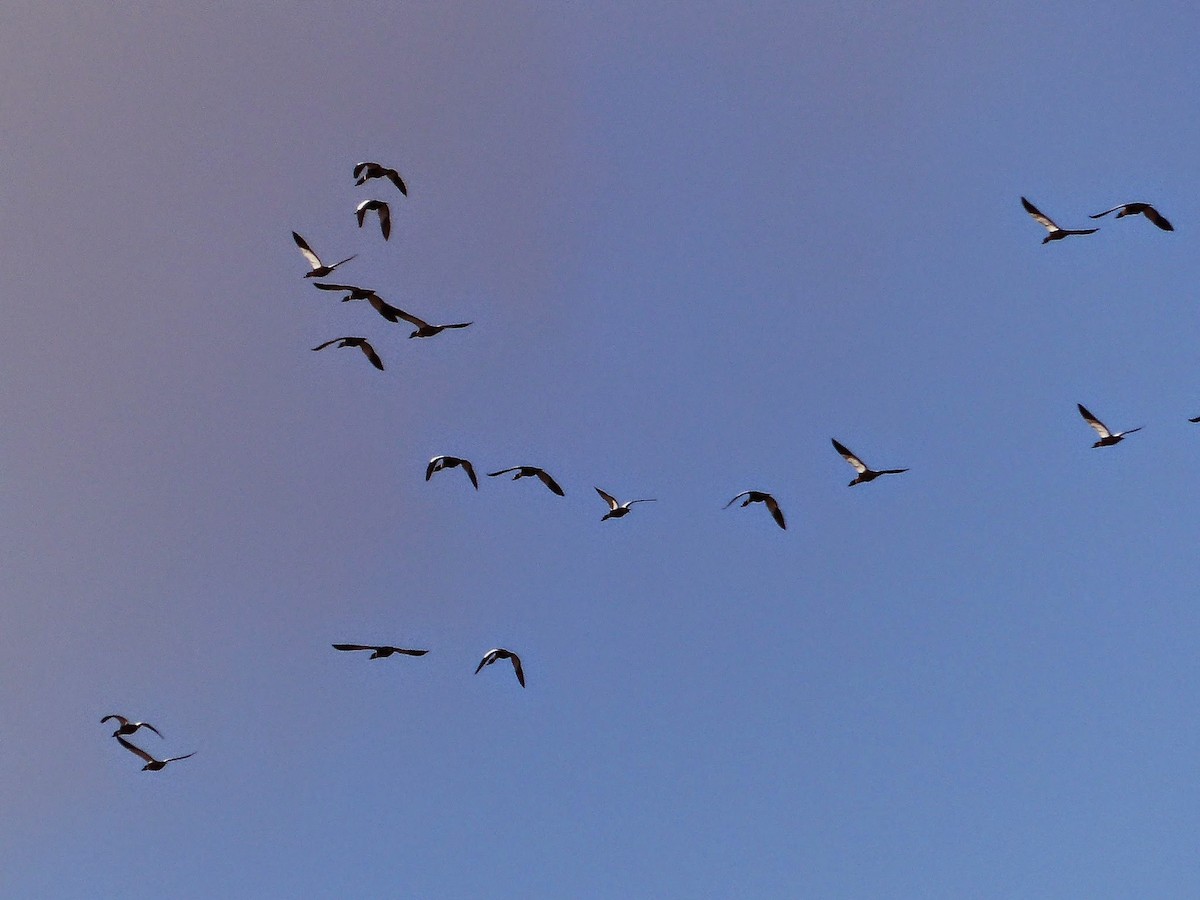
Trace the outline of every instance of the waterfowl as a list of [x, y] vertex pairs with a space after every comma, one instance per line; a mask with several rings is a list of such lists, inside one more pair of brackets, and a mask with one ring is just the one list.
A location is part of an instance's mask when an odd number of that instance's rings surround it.
[[857, 477], [850, 482], [848, 486], [869, 482], [882, 475], [893, 474], [899, 474], [910, 470], [906, 468], [900, 469], [872, 470], [847, 448], [833, 438], [832, 443], [835, 449], [858, 473]]
[[382, 361], [370, 343], [364, 337], [342, 337], [327, 341], [311, 349], [316, 352], [335, 344], [338, 348], [353, 347], [359, 347], [369, 360], [373, 366], [380, 370], [384, 369]]
[[348, 285], [319, 282], [313, 284], [317, 289], [325, 291], [344, 292], [348, 295], [342, 298], [342, 302], [368, 300], [373, 296], [377, 296], [373, 290], [363, 288], [353, 285]]
[[347, 644], [331, 644], [333, 648], [342, 651], [363, 651], [368, 650], [373, 651], [368, 659], [386, 658], [396, 653], [411, 656], [422, 656], [428, 653], [428, 650], [418, 650], [408, 649], [390, 646]]
[[628, 514], [631, 510], [630, 508], [633, 504], [641, 502], [656, 502], [656, 499], [637, 499], [628, 501], [621, 503], [614, 497], [598, 487], [595, 487], [596, 492], [604, 499], [609, 506], [609, 512], [602, 517], [601, 522], [613, 518], [621, 518]]
[[1142, 430], [1143, 426], [1122, 432], [1112, 432], [1081, 404], [1077, 404], [1078, 410], [1084, 419], [1096, 432], [1101, 439], [1093, 444], [1093, 448], [1112, 446], [1120, 442], [1127, 435]]
[[474, 673], [478, 674], [484, 667], [492, 664], [501, 659], [510, 659], [520, 685], [525, 688], [525, 680], [521, 661], [518, 655], [506, 649], [500, 648], [495, 648], [486, 653]]
[[398, 317], [416, 326], [416, 330], [410, 334], [408, 338], [426, 338], [434, 336], [446, 329], [460, 329], [470, 326], [473, 322], [433, 325], [413, 315], [393, 307], [388, 307], [389, 312], [384, 312], [378, 305], [376, 307], [379, 312], [391, 321], [397, 321], [392, 316]]
[[367, 212], [372, 211], [377, 211], [382, 234], [385, 241], [389, 239], [391, 227], [389, 205], [381, 200], [372, 199], [364, 201], [357, 206], [355, 213], [359, 227], [362, 228]]
[[487, 473], [489, 477], [497, 477], [512, 472], [518, 473], [512, 477], [514, 481], [523, 477], [536, 477], [552, 492], [559, 496], [565, 496], [562, 489], [549, 474], [539, 467], [529, 466], [515, 466], [495, 472]]
[[311, 269], [304, 277], [308, 278], [319, 277], [324, 277], [328, 275], [341, 265], [355, 258], [357, 253], [329, 266], [325, 266], [301, 235], [293, 231], [292, 233], [294, 241], [310, 265]]
[[1043, 244], [1056, 240], [1059, 240], [1071, 235], [1084, 235], [1096, 232], [1097, 228], [1077, 230], [1062, 229], [1048, 217], [1039, 210], [1023, 196], [1021, 202], [1027, 213], [1047, 229], [1049, 233], [1043, 240]]
[[426, 472], [426, 481], [428, 482], [434, 473], [448, 468], [461, 467], [465, 471], [474, 487], [478, 491], [478, 483], [475, 471], [470, 461], [466, 459], [443, 455], [436, 456], [429, 461]]
[[1173, 231], [1174, 229], [1170, 222], [1164, 217], [1150, 204], [1142, 202], [1134, 202], [1117, 206], [1098, 214], [1091, 215], [1090, 218], [1097, 219], [1114, 212], [1118, 213], [1115, 218], [1141, 214], [1160, 229], [1166, 231]]
[[188, 758], [195, 755], [195, 751], [186, 755], [158, 760], [142, 749], [130, 743], [119, 735], [115, 735], [117, 741], [127, 749], [143, 759], [146, 763], [141, 770], [146, 771], [157, 771], [162, 769], [172, 762]]
[[118, 729], [111, 734], [114, 737], [133, 734], [140, 728], [146, 728], [155, 733], [161, 738], [163, 737], [156, 727], [147, 722], [134, 722], [121, 715], [111, 714], [104, 717], [100, 720], [102, 724], [111, 719], [115, 719], [120, 723]]
[[730, 500], [723, 508], [727, 509], [735, 502], [742, 497], [746, 498], [741, 505], [742, 509], [754, 502], [763, 502], [779, 527], [786, 530], [786, 524], [784, 515], [774, 497], [768, 493], [752, 490], [748, 490], [740, 493]]
[[367, 180], [375, 178], [387, 178], [398, 188], [403, 195], [407, 196], [407, 190], [406, 185], [399, 173], [395, 169], [389, 168], [375, 162], [361, 162], [354, 167], [353, 174], [356, 179], [356, 185], [362, 186]]

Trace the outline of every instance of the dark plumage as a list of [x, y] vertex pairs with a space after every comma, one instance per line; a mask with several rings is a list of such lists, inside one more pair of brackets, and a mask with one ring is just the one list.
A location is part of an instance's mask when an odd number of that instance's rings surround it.
[[1117, 206], [1098, 214], [1089, 216], [1095, 220], [1116, 211], [1116, 218], [1141, 214], [1160, 229], [1166, 231], [1173, 231], [1174, 229], [1170, 222], [1164, 217], [1150, 204], [1142, 202], [1134, 202]]
[[370, 289], [363, 288], [353, 285], [336, 284], [330, 283], [318, 282], [313, 285], [318, 289], [323, 291], [344, 292], [348, 295], [342, 298], [342, 302], [368, 300], [372, 297], [377, 297], [376, 293]]
[[134, 733], [140, 728], [146, 728], [155, 733], [161, 738], [163, 737], [156, 727], [146, 722], [134, 722], [121, 715], [111, 714], [100, 719], [102, 724], [111, 719], [116, 719], [119, 723], [117, 730], [113, 732], [112, 736], [117, 737], [123, 735], [129, 735]]
[[631, 510], [631, 506], [636, 503], [645, 502], [656, 502], [656, 499], [638, 499], [627, 501], [621, 503], [614, 497], [598, 487], [594, 487], [596, 491], [602, 499], [604, 499], [609, 506], [609, 512], [602, 517], [601, 522], [613, 518], [620, 518], [626, 516]]
[[786, 529], [785, 517], [776, 500], [771, 494], [752, 490], [748, 490], [738, 494], [725, 505], [726, 509], [739, 499], [746, 498], [740, 506], [744, 508], [754, 502], [762, 502], [767, 507], [778, 526], [782, 529]]
[[182, 756], [158, 760], [142, 749], [132, 744], [119, 735], [114, 735], [121, 745], [141, 758], [146, 762], [142, 771], [157, 771], [165, 768], [167, 764], [194, 756], [196, 751]]
[[338, 348], [359, 347], [376, 369], [383, 370], [384, 366], [380, 358], [370, 343], [364, 337], [342, 337], [327, 341], [311, 349], [315, 352], [336, 344]]
[[372, 210], [377, 211], [382, 234], [385, 241], [390, 237], [391, 226], [390, 217], [390, 210], [388, 204], [384, 201], [372, 199], [364, 201], [357, 206], [355, 213], [359, 228], [363, 226], [366, 214]]
[[394, 654], [399, 654], [411, 656], [423, 656], [429, 652], [425, 650], [415, 650], [383, 645], [334, 644], [333, 644], [333, 648], [342, 651], [372, 651], [370, 659], [386, 658]]
[[311, 269], [304, 277], [308, 278], [319, 277], [324, 277], [328, 275], [341, 265], [355, 258], [357, 253], [329, 266], [325, 266], [301, 235], [293, 231], [292, 233], [294, 241], [310, 265]]
[[484, 667], [492, 664], [501, 659], [510, 659], [520, 685], [525, 688], [525, 680], [521, 661], [518, 655], [506, 649], [500, 648], [495, 648], [486, 653], [474, 673], [478, 674]]
[[833, 438], [832, 443], [836, 451], [858, 472], [858, 476], [850, 482], [849, 486], [869, 482], [882, 475], [893, 474], [899, 474], [910, 470], [906, 468], [900, 469], [872, 470], [847, 448]]
[[1077, 404], [1078, 411], [1087, 423], [1096, 431], [1100, 439], [1093, 444], [1093, 448], [1112, 446], [1123, 440], [1126, 435], [1142, 430], [1142, 426], [1122, 432], [1112, 432], [1081, 404]]
[[436, 456], [429, 461], [426, 472], [426, 481], [428, 482], [434, 473], [448, 468], [461, 467], [465, 471], [474, 487], [478, 491], [478, 483], [474, 467], [468, 459], [442, 455]]
[[1056, 240], [1059, 240], [1071, 235], [1084, 235], [1096, 232], [1097, 228], [1077, 230], [1062, 229], [1025, 198], [1021, 196], [1021, 202], [1027, 213], [1047, 229], [1049, 233], [1043, 240], [1043, 244]]
[[367, 180], [377, 178], [387, 178], [398, 188], [403, 195], [407, 196], [407, 187], [397, 170], [387, 167], [375, 162], [361, 162], [354, 167], [353, 174], [356, 179], [356, 185], [363, 185]]
[[489, 473], [488, 477], [497, 477], [512, 472], [518, 473], [512, 479], [516, 480], [525, 477], [537, 477], [550, 491], [559, 496], [565, 496], [563, 490], [551, 476], [542, 469], [534, 466], [516, 466]]

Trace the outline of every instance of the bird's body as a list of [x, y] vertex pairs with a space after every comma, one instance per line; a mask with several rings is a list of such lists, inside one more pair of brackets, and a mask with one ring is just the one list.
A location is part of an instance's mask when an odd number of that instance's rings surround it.
[[380, 200], [372, 199], [364, 201], [357, 206], [355, 213], [359, 227], [362, 228], [367, 212], [375, 210], [378, 214], [382, 234], [385, 241], [389, 239], [391, 230], [390, 211], [388, 204]]
[[331, 644], [333, 648], [342, 651], [373, 651], [368, 659], [385, 658], [397, 654], [412, 656], [423, 656], [429, 652], [425, 650], [416, 650], [384, 645]]
[[613, 518], [621, 518], [629, 514], [632, 505], [636, 503], [647, 502], [656, 502], [656, 499], [638, 499], [620, 502], [614, 497], [596, 486], [595, 489], [599, 495], [609, 506], [609, 512], [602, 517], [601, 522]]
[[1121, 432], [1112, 432], [1081, 404], [1077, 404], [1078, 410], [1083, 418], [1098, 434], [1099, 440], [1093, 444], [1093, 448], [1112, 446], [1122, 441], [1124, 437], [1135, 432], [1142, 430], [1142, 426]]
[[474, 487], [478, 491], [478, 483], [476, 474], [472, 464], [468, 459], [442, 455], [433, 457], [428, 463], [425, 477], [428, 483], [434, 473], [448, 468], [461, 467], [466, 473]]
[[762, 502], [768, 509], [779, 527], [786, 530], [786, 524], [784, 515], [776, 500], [771, 494], [753, 490], [748, 490], [740, 493], [733, 498], [725, 505], [726, 509], [739, 499], [746, 498], [741, 505], [742, 509], [754, 502]]
[[155, 733], [161, 738], [163, 737], [156, 727], [146, 722], [134, 722], [121, 715], [113, 714], [105, 716], [100, 720], [102, 724], [111, 719], [115, 719], [119, 722], [119, 726], [112, 736], [115, 737], [134, 734], [139, 728], [146, 728]]
[[[416, 316], [393, 307], [389, 307], [390, 314], [407, 321], [417, 327], [408, 337], [412, 338], [426, 338], [434, 336], [447, 329], [459, 329], [469, 327], [473, 322], [434, 325]], [[380, 313], [387, 318], [389, 314], [380, 309]], [[396, 318], [390, 318], [391, 321], [396, 321]]]
[[1098, 219], [1116, 211], [1116, 218], [1141, 214], [1160, 229], [1166, 231], [1173, 231], [1174, 229], [1170, 222], [1157, 211], [1151, 204], [1142, 202], [1134, 202], [1117, 206], [1098, 214], [1089, 216], [1094, 219]]
[[195, 751], [186, 755], [159, 760], [155, 758], [145, 751], [127, 741], [119, 735], [114, 735], [119, 743], [127, 749], [143, 759], [147, 763], [143, 767], [142, 771], [157, 771], [162, 769], [172, 762], [188, 758], [195, 755]]
[[497, 477], [512, 472], [516, 472], [512, 480], [516, 480], [525, 477], [536, 477], [552, 492], [559, 496], [565, 496], [563, 490], [551, 476], [541, 468], [532, 466], [516, 466], [489, 473], [488, 477]]
[[521, 661], [518, 655], [506, 649], [496, 648], [486, 652], [474, 673], [478, 674], [486, 666], [490, 665], [501, 659], [510, 659], [520, 685], [525, 688], [525, 680]]
[[1069, 229], [1063, 229], [1046, 216], [1024, 197], [1020, 197], [1022, 204], [1027, 213], [1048, 230], [1049, 234], [1042, 240], [1043, 244], [1073, 235], [1085, 235], [1095, 233], [1098, 228], [1073, 230]]
[[355, 258], [357, 253], [332, 265], [325, 265], [311, 248], [302, 236], [293, 231], [292, 233], [294, 241], [311, 267], [311, 271], [305, 274], [305, 278], [326, 277], [341, 265]]
[[882, 475], [898, 474], [910, 471], [906, 468], [898, 469], [872, 470], [847, 448], [833, 438], [832, 443], [835, 449], [858, 473], [857, 477], [850, 482], [849, 486], [869, 482]]
[[338, 348], [358, 347], [375, 367], [380, 370], [384, 369], [382, 361], [372, 346], [365, 337], [337, 337], [310, 349], [317, 351], [336, 344]]
[[367, 180], [377, 178], [387, 178], [398, 188], [403, 195], [407, 196], [407, 187], [397, 170], [387, 167], [375, 162], [361, 162], [354, 167], [353, 174], [356, 179], [356, 185], [362, 186]]

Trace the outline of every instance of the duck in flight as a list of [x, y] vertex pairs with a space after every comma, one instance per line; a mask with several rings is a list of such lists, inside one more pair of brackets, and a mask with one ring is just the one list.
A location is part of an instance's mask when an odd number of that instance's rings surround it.
[[512, 472], [518, 473], [512, 477], [514, 481], [523, 477], [536, 477], [552, 492], [559, 496], [565, 496], [564, 491], [550, 475], [541, 468], [532, 466], [515, 466], [491, 473], [487, 473], [489, 477], [497, 477]]
[[116, 739], [121, 745], [141, 758], [146, 762], [142, 769], [144, 771], [157, 771], [162, 769], [172, 762], [188, 758], [195, 755], [195, 751], [186, 755], [159, 760], [155, 758], [145, 751], [127, 741], [119, 735], [115, 735]]
[[1096, 232], [1097, 228], [1077, 230], [1062, 229], [1048, 217], [1039, 210], [1023, 196], [1021, 202], [1027, 213], [1047, 229], [1049, 233], [1043, 240], [1043, 244], [1056, 240], [1059, 240], [1071, 235], [1084, 235]]
[[301, 235], [294, 231], [292, 233], [294, 241], [309, 264], [312, 270], [303, 277], [310, 278], [316, 277], [320, 278], [326, 277], [341, 265], [355, 258], [357, 253], [329, 266], [325, 266]]
[[380, 200], [372, 199], [361, 202], [356, 209], [356, 216], [359, 228], [363, 227], [366, 214], [370, 211], [377, 211], [382, 234], [385, 241], [389, 239], [391, 228], [389, 204]]
[[317, 289], [325, 291], [344, 292], [348, 295], [342, 298], [342, 302], [368, 300], [372, 297], [378, 296], [373, 290], [359, 287], [354, 285], [348, 285], [319, 282], [313, 284]]
[[1142, 430], [1143, 426], [1122, 432], [1113, 433], [1081, 404], [1077, 404], [1078, 410], [1086, 422], [1096, 431], [1100, 439], [1093, 444], [1093, 448], [1112, 446], [1122, 441], [1126, 435]]
[[477, 675], [483, 668], [503, 659], [510, 659], [512, 663], [517, 678], [521, 686], [525, 688], [525, 680], [521, 661], [518, 655], [506, 649], [500, 648], [495, 648], [486, 653], [475, 671]]
[[163, 737], [156, 727], [146, 722], [134, 722], [121, 715], [111, 714], [104, 717], [100, 720], [102, 724], [111, 719], [115, 719], [119, 722], [119, 726], [112, 736], [116, 737], [133, 734], [140, 728], [146, 728], [155, 733], [161, 738]]
[[[408, 338], [426, 338], [434, 336], [446, 329], [460, 329], [470, 326], [473, 322], [433, 325], [423, 320], [418, 317], [382, 303], [377, 304], [372, 300], [372, 305], [386, 318], [394, 322], [399, 318], [404, 320], [416, 326], [416, 330], [411, 333]], [[387, 311], [383, 310], [386, 305]]]
[[899, 474], [910, 470], [906, 468], [900, 469], [872, 470], [847, 448], [833, 438], [832, 443], [835, 449], [858, 473], [857, 477], [849, 483], [849, 486], [869, 482], [882, 475], [893, 474]]
[[353, 174], [356, 179], [356, 185], [362, 186], [367, 180], [377, 178], [387, 178], [398, 188], [403, 195], [407, 196], [407, 187], [397, 170], [387, 167], [375, 162], [361, 162], [354, 167]]
[[1142, 202], [1136, 202], [1119, 205], [1101, 213], [1089, 216], [1095, 220], [1114, 212], [1118, 213], [1115, 218], [1141, 214], [1160, 229], [1166, 231], [1173, 231], [1174, 229], [1170, 222], [1164, 217], [1150, 204]]
[[725, 505], [725, 510], [742, 497], [746, 498], [741, 505], [742, 509], [754, 502], [763, 502], [779, 527], [786, 530], [786, 524], [784, 515], [774, 497], [768, 493], [751, 490], [747, 490], [738, 494]]
[[411, 656], [422, 656], [428, 653], [428, 650], [420, 650], [408, 649], [390, 646], [347, 644], [332, 644], [332, 648], [342, 651], [373, 651], [368, 659], [386, 658], [394, 654], [399, 654]]
[[478, 491], [478, 483], [474, 467], [468, 459], [442, 455], [436, 456], [428, 462], [426, 473], [427, 483], [435, 472], [454, 467], [461, 467], [465, 471], [474, 487]]
[[620, 518], [626, 516], [631, 510], [631, 506], [636, 503], [643, 502], [656, 502], [656, 499], [638, 499], [626, 501], [623, 504], [614, 497], [598, 487], [594, 487], [599, 495], [609, 506], [609, 512], [602, 517], [601, 522], [613, 518]]
[[338, 348], [353, 347], [359, 347], [373, 365], [379, 370], [383, 370], [384, 366], [379, 356], [366, 338], [349, 336], [332, 339], [310, 349], [317, 351], [336, 344]]

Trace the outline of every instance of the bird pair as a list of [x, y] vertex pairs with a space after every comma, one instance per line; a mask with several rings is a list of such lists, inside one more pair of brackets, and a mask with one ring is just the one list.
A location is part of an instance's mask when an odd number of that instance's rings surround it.
[[[1116, 218], [1141, 214], [1163, 231], [1173, 231], [1174, 229], [1170, 222], [1148, 203], [1135, 202], [1119, 205], [1098, 214], [1091, 215], [1090, 218], [1099, 219], [1116, 211]], [[1083, 229], [1063, 229], [1031, 203], [1025, 197], [1021, 197], [1022, 206], [1037, 222], [1045, 227], [1049, 233], [1043, 240], [1043, 244], [1073, 235], [1085, 235], [1095, 233], [1099, 228]]]
[[[428, 482], [434, 473], [445, 469], [461, 467], [477, 491], [479, 486], [474, 467], [469, 459], [445, 455], [439, 455], [431, 459], [427, 466], [425, 478]], [[489, 473], [487, 477], [495, 477], [514, 472], [513, 481], [525, 477], [537, 477], [550, 491], [559, 496], [565, 496], [563, 489], [545, 470], [535, 466], [516, 466]]]
[[111, 734], [121, 745], [145, 761], [142, 771], [157, 771], [163, 769], [170, 763], [191, 757], [195, 752], [184, 755], [160, 760], [125, 739], [124, 735], [132, 735], [142, 727], [152, 731], [162, 738], [161, 732], [148, 722], [136, 722], [118, 714], [110, 714], [101, 719], [102, 724], [112, 719], [117, 720], [120, 726]]
[[[383, 645], [333, 644], [334, 649], [345, 651], [372, 651], [369, 659], [386, 658], [394, 654], [399, 654], [413, 656], [424, 656], [428, 650], [415, 650]], [[476, 675], [486, 666], [490, 665], [501, 659], [507, 659], [511, 660], [517, 678], [521, 686], [525, 688], [525, 679], [521, 662], [518, 655], [504, 648], [494, 648], [486, 653], [475, 671]]]

